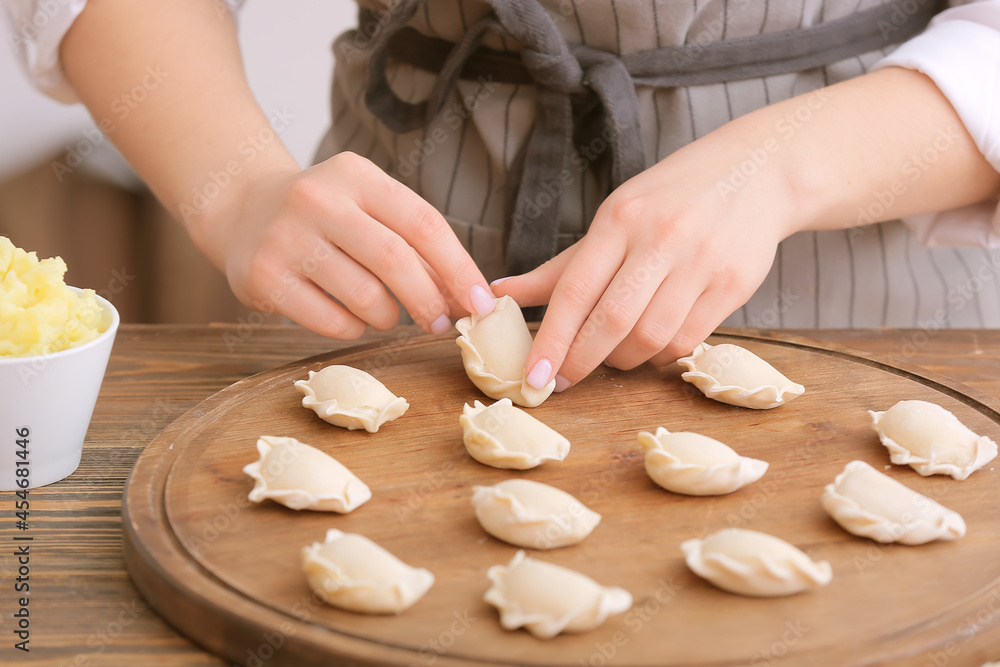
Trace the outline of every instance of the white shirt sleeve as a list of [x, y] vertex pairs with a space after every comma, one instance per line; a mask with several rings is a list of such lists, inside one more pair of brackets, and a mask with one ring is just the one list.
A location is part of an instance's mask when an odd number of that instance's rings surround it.
[[[898, 66], [919, 71], [930, 77], [953, 106], [978, 148], [996, 170], [1000, 172], [1000, 0], [982, 0], [948, 9], [937, 15], [923, 33], [901, 45], [888, 56], [877, 63], [876, 68]], [[927, 245], [1000, 247], [1000, 198], [953, 210], [908, 217], [904, 221], [921, 241]]]
[[[66, 80], [59, 56], [59, 47], [63, 38], [86, 5], [87, 0], [0, 0], [10, 23], [6, 38], [8, 45], [17, 55], [18, 59], [37, 88], [47, 95], [61, 102], [70, 103], [78, 101], [77, 96]], [[219, 11], [234, 11], [242, 5], [243, 0], [213, 0]]]

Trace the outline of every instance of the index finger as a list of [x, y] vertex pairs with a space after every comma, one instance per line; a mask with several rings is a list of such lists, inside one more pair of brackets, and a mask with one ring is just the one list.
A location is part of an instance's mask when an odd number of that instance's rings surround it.
[[542, 388], [555, 377], [559, 391], [580, 378], [557, 375], [572, 347], [586, 343], [589, 331], [587, 324], [605, 292], [619, 270], [624, 256], [624, 243], [621, 239], [609, 240], [586, 236], [556, 283], [548, 307], [526, 361], [527, 382], [533, 387]]
[[413, 191], [372, 164], [368, 163], [377, 174], [371, 176], [371, 182], [378, 187], [366, 188], [358, 193], [357, 200], [364, 211], [405, 240], [434, 271], [457, 302], [469, 312], [484, 315], [493, 310], [493, 295], [485, 278], [440, 212]]

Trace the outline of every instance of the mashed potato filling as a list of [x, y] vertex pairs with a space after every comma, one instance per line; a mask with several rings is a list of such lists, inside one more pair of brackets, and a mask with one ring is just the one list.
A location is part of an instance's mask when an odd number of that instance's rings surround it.
[[0, 236], [0, 357], [19, 357], [48, 354], [80, 345], [94, 339], [107, 329], [108, 321], [94, 291], [88, 289], [79, 294], [65, 285], [63, 277], [67, 269], [65, 262], [59, 257], [39, 260], [35, 252], [27, 252], [15, 246], [8, 238]]

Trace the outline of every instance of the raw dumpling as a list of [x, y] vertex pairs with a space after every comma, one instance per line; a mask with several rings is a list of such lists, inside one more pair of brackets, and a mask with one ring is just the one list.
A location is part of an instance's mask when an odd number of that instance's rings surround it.
[[510, 479], [489, 487], [476, 485], [472, 498], [476, 516], [484, 530], [495, 537], [513, 545], [536, 549], [550, 549], [577, 544], [589, 535], [601, 520], [601, 515], [589, 509], [571, 495], [554, 487], [528, 480]]
[[922, 544], [935, 540], [954, 540], [965, 535], [966, 524], [959, 514], [912, 490], [862, 461], [856, 460], [847, 464], [843, 472], [837, 476], [834, 482], [826, 486], [821, 499], [822, 506], [833, 519], [850, 533], [884, 543], [895, 542], [910, 545]]
[[434, 582], [434, 575], [426, 569], [411, 567], [377, 544], [362, 535], [346, 533], [330, 528], [323, 543], [317, 542], [302, 549], [303, 567], [310, 586], [319, 598], [329, 605], [350, 611], [377, 614], [398, 614], [410, 607], [428, 591]]
[[720, 588], [738, 594], [755, 597], [773, 597], [790, 595], [828, 584], [832, 578], [832, 569], [827, 561], [815, 562], [799, 549], [780, 539], [764, 533], [745, 529], [729, 528], [713, 533], [703, 540], [691, 539], [680, 544], [688, 566], [698, 575]]
[[563, 460], [570, 451], [570, 442], [557, 432], [524, 411], [513, 406], [510, 399], [505, 398], [487, 407], [476, 400], [473, 408], [465, 404], [459, 420], [464, 432], [463, 440], [471, 456], [482, 463], [498, 468], [515, 469], [527, 469], [535, 467], [548, 460]]
[[498, 565], [490, 568], [487, 575], [492, 583], [483, 600], [499, 609], [501, 626], [508, 631], [523, 627], [538, 638], [549, 639], [562, 632], [572, 633], [589, 631], [601, 625], [608, 616], [626, 611], [632, 606], [632, 594], [618, 587], [603, 587], [584, 575], [566, 568], [526, 557], [523, 551], [519, 551], [507, 566]]
[[671, 433], [661, 426], [654, 435], [648, 432], [640, 432], [637, 439], [645, 452], [645, 468], [650, 477], [660, 486], [675, 493], [700, 496], [728, 494], [761, 478], [768, 468], [768, 462], [741, 456], [725, 444], [703, 435], [687, 432]]
[[804, 387], [788, 379], [765, 361], [745, 348], [730, 344], [710, 345], [702, 342], [689, 357], [678, 359], [678, 363], [689, 369], [680, 376], [686, 381], [692, 383], [708, 397], [721, 402], [738, 406], [757, 409], [769, 409], [783, 404], [804, 393]]
[[369, 432], [376, 432], [383, 423], [393, 420], [405, 413], [409, 406], [406, 400], [393, 394], [379, 381], [364, 371], [343, 365], [330, 365], [317, 372], [310, 371], [308, 380], [299, 380], [293, 384], [303, 394], [302, 405], [315, 411], [319, 417], [332, 424], [352, 430], [363, 428]]
[[934, 403], [918, 400], [903, 400], [883, 412], [868, 411], [873, 421], [873, 428], [890, 454], [890, 460], [895, 464], [908, 464], [921, 475], [946, 474], [957, 480], [963, 480], [997, 456], [997, 444], [987, 437], [978, 435], [965, 426], [954, 414]]
[[247, 497], [255, 503], [269, 498], [294, 510], [305, 509], [349, 513], [371, 498], [370, 489], [348, 469], [332, 457], [322, 451], [290, 437], [261, 436], [256, 443], [260, 458], [244, 467], [243, 471], [257, 482]]
[[536, 389], [527, 383], [525, 376], [525, 365], [532, 342], [532, 338], [520, 309], [511, 297], [505, 296], [495, 300], [495, 309], [485, 316], [473, 315], [456, 321], [456, 328], [461, 334], [457, 341], [462, 351], [463, 362], [468, 376], [485, 395], [495, 399], [507, 398], [519, 405], [526, 407], [535, 407], [548, 398], [555, 386], [554, 379], [542, 389]]

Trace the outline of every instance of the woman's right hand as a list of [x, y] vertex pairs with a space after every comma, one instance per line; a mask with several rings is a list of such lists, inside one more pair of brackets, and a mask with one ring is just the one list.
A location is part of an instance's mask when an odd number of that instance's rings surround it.
[[[262, 311], [281, 313], [318, 333], [349, 340], [361, 336], [367, 323], [384, 330], [396, 324], [400, 313], [391, 291], [425, 331], [443, 333], [451, 326], [447, 318], [494, 308], [488, 284], [441, 214], [413, 192], [364, 158], [345, 152], [303, 171], [277, 136], [278, 129], [260, 107], [246, 81], [234, 20], [227, 9], [200, 0], [174, 0], [169, 3], [138, 3], [127, 0], [89, 2], [63, 40], [60, 50], [68, 81], [124, 155], [171, 213], [184, 223], [196, 244], [227, 276], [234, 293], [244, 304]], [[144, 96], [140, 102], [128, 97], [138, 84]], [[125, 114], [120, 113], [123, 95], [130, 103]], [[158, 79], [148, 76], [154, 66]], [[247, 156], [248, 141], [255, 150]]]
[[400, 314], [394, 295], [423, 330], [440, 335], [451, 328], [449, 319], [473, 312], [484, 314], [493, 310], [493, 299], [486, 280], [442, 216], [434, 207], [367, 159], [347, 151], [302, 171], [287, 169], [241, 183], [221, 214], [207, 215], [191, 232], [201, 249], [224, 270], [234, 293], [243, 303], [260, 311], [280, 313], [312, 330], [332, 338], [354, 339], [363, 334], [367, 323], [382, 331], [396, 325]]

